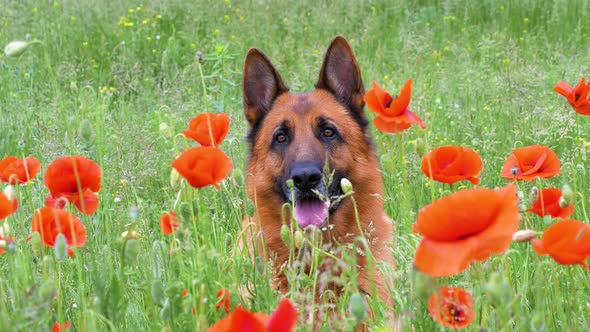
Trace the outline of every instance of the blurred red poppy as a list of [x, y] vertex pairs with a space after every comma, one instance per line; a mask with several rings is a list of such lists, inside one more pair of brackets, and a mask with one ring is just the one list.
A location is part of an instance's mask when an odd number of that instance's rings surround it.
[[52, 332], [61, 332], [66, 330], [70, 328], [71, 327], [71, 323], [70, 321], [66, 321], [62, 323], [60, 323], [56, 322], [52, 327]]
[[39, 232], [41, 239], [43, 245], [52, 247], [54, 246], [57, 235], [61, 233], [65, 236], [67, 245], [70, 247], [81, 247], [85, 245], [87, 240], [85, 227], [81, 221], [73, 214], [67, 211], [49, 207], [43, 207], [35, 212], [31, 223], [32, 232]]
[[560, 162], [555, 152], [546, 146], [538, 145], [534, 145], [516, 149], [507, 159], [501, 172], [502, 177], [513, 181], [513, 179], [530, 181], [536, 178], [550, 178], [560, 174]]
[[1, 160], [0, 161], [0, 182], [15, 184], [22, 184], [29, 181], [35, 177], [41, 168], [41, 164], [37, 158], [30, 156], [22, 159], [12, 156], [8, 156]]
[[46, 205], [52, 207], [58, 207], [54, 204], [59, 198], [63, 198], [76, 206], [78, 210], [86, 214], [92, 214], [98, 209], [98, 197], [96, 193], [100, 191], [101, 187], [101, 171], [99, 166], [93, 160], [80, 156], [69, 156], [56, 159], [50, 164], [45, 174], [44, 182], [51, 194], [46, 198]]
[[572, 215], [574, 211], [574, 205], [572, 204], [563, 208], [560, 206], [559, 201], [562, 195], [561, 189], [552, 187], [543, 189], [539, 192], [537, 200], [533, 203], [531, 208], [530, 208], [525, 211], [534, 213], [542, 217], [546, 215], [550, 215], [554, 218], [566, 218]]
[[16, 198], [11, 198], [7, 196], [4, 192], [0, 191], [0, 220], [4, 219], [11, 215], [12, 214], [17, 211], [18, 207], [18, 202]]
[[439, 288], [437, 293], [432, 294], [428, 301], [428, 305], [430, 316], [441, 325], [457, 329], [463, 328], [471, 324], [475, 318], [475, 312], [473, 308], [473, 299], [470, 293], [461, 288], [444, 286]]
[[178, 171], [187, 181], [190, 185], [196, 188], [201, 188], [210, 185], [214, 185], [219, 191], [220, 187], [219, 184], [230, 172], [232, 168], [232, 164], [231, 160], [221, 149], [214, 147], [195, 147], [185, 151], [177, 158], [172, 163], [172, 167]]
[[297, 320], [297, 311], [291, 302], [287, 298], [283, 298], [280, 302], [277, 308], [271, 316], [264, 313], [252, 313], [240, 306], [236, 307], [229, 316], [218, 321], [207, 330], [209, 332], [288, 332], [293, 331]]
[[369, 109], [377, 115], [372, 122], [378, 130], [383, 132], [394, 133], [406, 130], [410, 128], [412, 124], [420, 125], [423, 129], [427, 127], [420, 118], [408, 109], [411, 97], [412, 85], [412, 79], [408, 79], [402, 88], [400, 94], [397, 98], [393, 99], [389, 93], [382, 88], [375, 82], [373, 82], [373, 88], [365, 94], [364, 99]]
[[480, 156], [473, 150], [467, 147], [455, 146], [443, 146], [434, 149], [422, 159], [421, 169], [426, 176], [436, 181], [444, 183], [452, 184], [460, 181], [467, 180], [476, 185], [480, 183], [479, 175], [483, 169], [483, 164]]
[[451, 276], [464, 271], [472, 262], [486, 260], [493, 254], [499, 254], [505, 252], [511, 244], [513, 234], [518, 228], [520, 217], [515, 186], [511, 184], [499, 190], [481, 188], [461, 190], [437, 200], [420, 210], [416, 222], [413, 226], [413, 231], [424, 236], [417, 249], [415, 256], [415, 263], [420, 271], [434, 277]]
[[196, 141], [203, 146], [216, 146], [222, 143], [229, 130], [230, 121], [228, 115], [225, 113], [213, 114], [215, 113], [201, 113], [190, 121], [188, 129], [181, 131], [183, 135]]
[[589, 267], [586, 261], [590, 256], [590, 225], [578, 220], [568, 219], [564, 219], [552, 224], [544, 231], [541, 239], [536, 239], [531, 240], [532, 245], [535, 252], [540, 255], [549, 255], [558, 263], [563, 265], [580, 264], [588, 271]]
[[217, 298], [219, 299], [216, 305], [216, 309], [220, 309], [222, 306], [228, 315], [230, 311], [231, 295], [230, 290], [222, 288], [218, 290], [217, 294]]
[[590, 80], [587, 84], [583, 76], [580, 81], [576, 86], [572, 88], [569, 84], [563, 81], [558, 82], [554, 87], [554, 91], [564, 96], [577, 113], [584, 115], [590, 115], [590, 101], [589, 97], [590, 89]]
[[165, 212], [160, 218], [160, 226], [161, 230], [164, 235], [169, 235], [173, 233], [179, 226], [178, 218], [176, 213], [174, 212]]

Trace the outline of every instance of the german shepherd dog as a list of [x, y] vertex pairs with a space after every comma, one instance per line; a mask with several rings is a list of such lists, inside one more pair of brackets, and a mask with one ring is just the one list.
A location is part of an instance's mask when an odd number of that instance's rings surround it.
[[[365, 238], [370, 251], [378, 262], [392, 263], [391, 244], [393, 237], [393, 223], [384, 213], [382, 180], [364, 109], [364, 88], [359, 68], [351, 48], [346, 40], [339, 36], [334, 39], [328, 49], [314, 91], [298, 94], [290, 93], [277, 71], [266, 56], [256, 48], [250, 49], [246, 56], [243, 75], [243, 102], [245, 116], [250, 126], [248, 138], [250, 151], [247, 166], [247, 195], [255, 204], [256, 210], [253, 217], [246, 217], [242, 226], [252, 253], [255, 241], [264, 243], [266, 252], [259, 246], [256, 254], [262, 256], [265, 252], [274, 258], [274, 279], [280, 291], [287, 292], [289, 285], [284, 272], [291, 251], [281, 236], [282, 224], [290, 224], [289, 212], [285, 218], [282, 210], [285, 203], [294, 206], [293, 215], [299, 228], [317, 227], [322, 230], [322, 243], [331, 243], [343, 248], [348, 247], [361, 235]], [[358, 278], [357, 283], [360, 292], [372, 296], [378, 295], [387, 305], [392, 303], [386, 280], [368, 260], [362, 249], [357, 255]], [[342, 197], [343, 193], [340, 183], [344, 177], [352, 183], [358, 216], [350, 199], [333, 200], [334, 197]], [[327, 173], [333, 179], [330, 184], [326, 179]], [[323, 171], [326, 164], [330, 172]]]

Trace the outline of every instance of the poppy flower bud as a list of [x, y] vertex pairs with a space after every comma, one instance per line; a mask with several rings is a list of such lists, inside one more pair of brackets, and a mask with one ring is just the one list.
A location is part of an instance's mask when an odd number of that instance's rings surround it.
[[305, 240], [303, 234], [300, 230], [297, 230], [294, 235], [294, 240], [295, 246], [298, 250], [299, 249], [303, 246]]
[[520, 230], [515, 232], [512, 237], [512, 240], [516, 242], [527, 242], [536, 237], [537, 233], [536, 231], [528, 229], [524, 230]]
[[288, 225], [284, 224], [281, 227], [280, 234], [283, 241], [289, 248], [291, 244], [291, 240], [290, 231]]
[[364, 319], [366, 315], [366, 305], [364, 300], [361, 294], [357, 293], [356, 293], [351, 296], [349, 304], [349, 310], [352, 315], [356, 321], [358, 323], [362, 322]]
[[[139, 245], [137, 240], [133, 239], [128, 239], [125, 244], [125, 253], [124, 251], [125, 262], [129, 264], [135, 262], [138, 255], [139, 249]], [[135, 231], [130, 231], [133, 232]]]
[[560, 208], [564, 208], [570, 205], [567, 201], [562, 195], [559, 199], [558, 204]]
[[544, 216], [543, 217], [543, 221], [545, 225], [551, 225], [553, 223], [552, 216], [548, 214]]
[[172, 189], [176, 189], [179, 185], [181, 180], [181, 176], [179, 172], [175, 169], [173, 168], [170, 174], [170, 185]]
[[65, 236], [61, 233], [57, 235], [54, 246], [54, 254], [57, 260], [59, 261], [63, 261], [67, 256], [67, 245]]
[[[562, 187], [562, 195], [559, 201], [559, 203], [560, 207], [564, 208], [574, 203], [575, 198], [575, 194], [572, 189], [568, 184], [564, 184]], [[563, 202], [562, 204], [562, 200], [563, 198]]]
[[30, 242], [31, 244], [32, 250], [34, 254], [39, 255], [41, 251], [42, 245], [41, 241], [41, 237], [39, 233], [38, 232], [34, 232], [31, 236]]
[[530, 193], [530, 200], [531, 202], [535, 202], [538, 198], [539, 193], [539, 189], [536, 187], [532, 187]]
[[421, 158], [426, 154], [426, 144], [425, 144], [423, 139], [421, 138], [417, 138], [415, 142], [416, 146], [415, 147], [417, 155]]
[[167, 123], [163, 122], [159, 124], [159, 131], [162, 136], [166, 139], [170, 139], [173, 137], [173, 133], [170, 127]]
[[7, 239], [10, 235], [10, 227], [8, 223], [9, 222], [3, 222], [0, 226], [0, 238]]
[[340, 182], [341, 187], [343, 192], [345, 195], [349, 195], [353, 193], [353, 186], [351, 182], [346, 178], [342, 178]]
[[127, 230], [122, 233], [121, 232], [121, 236], [122, 240], [135, 240], [139, 239], [140, 236], [138, 232], [134, 230]]
[[294, 188], [294, 183], [293, 179], [290, 179], [286, 181], [287, 186], [291, 192]]
[[484, 286], [484, 288], [491, 301], [496, 305], [503, 303], [510, 299], [511, 295], [509, 290], [510, 288], [506, 281], [502, 279], [501, 275], [498, 273], [493, 273], [488, 280]]
[[23, 54], [26, 50], [32, 43], [30, 42], [22, 41], [16, 40], [18, 41], [13, 41], [6, 45], [4, 49], [4, 52], [6, 56], [11, 57], [17, 57]]
[[86, 146], [90, 146], [93, 145], [95, 138], [95, 133], [93, 129], [93, 127], [91, 123], [88, 119], [83, 119], [80, 123], [79, 133], [82, 140]]
[[10, 185], [8, 185], [3, 191], [7, 198], [11, 201], [15, 199], [16, 197], [16, 192], [14, 186]]
[[152, 282], [151, 293], [152, 297], [155, 303], [159, 305], [163, 305], [166, 299], [166, 297], [163, 284], [160, 280], [155, 280]]
[[178, 213], [182, 220], [187, 221], [191, 220], [192, 216], [192, 210], [193, 210], [189, 202], [181, 202], [178, 209]]

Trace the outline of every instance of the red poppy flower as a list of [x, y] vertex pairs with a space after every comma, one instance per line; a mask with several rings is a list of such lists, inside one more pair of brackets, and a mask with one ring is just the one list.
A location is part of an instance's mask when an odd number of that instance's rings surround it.
[[98, 197], [96, 193], [100, 191], [101, 185], [100, 181], [101, 177], [101, 171], [99, 166], [93, 160], [80, 156], [70, 156], [57, 159], [50, 164], [45, 174], [44, 182], [50, 192], [50, 196], [46, 200], [46, 206], [55, 207], [55, 201], [62, 197], [76, 206], [78, 210], [86, 214], [93, 214], [98, 207]]
[[467, 180], [476, 185], [480, 183], [479, 175], [483, 169], [483, 164], [480, 156], [473, 150], [467, 147], [455, 146], [443, 146], [434, 149], [422, 159], [421, 169], [426, 176], [440, 182], [445, 183], [452, 184], [460, 181]]
[[472, 262], [486, 260], [493, 254], [500, 254], [507, 250], [512, 240], [512, 235], [518, 228], [520, 217], [515, 186], [511, 184], [499, 190], [481, 188], [461, 190], [437, 200], [420, 210], [416, 222], [413, 226], [413, 231], [424, 236], [417, 249], [415, 256], [415, 263], [420, 271], [433, 277], [449, 276], [457, 274], [465, 270]]
[[161, 230], [164, 235], [169, 235], [173, 233], [179, 226], [178, 218], [176, 213], [174, 212], [169, 212], [162, 214], [162, 215], [160, 219], [160, 226]]
[[564, 96], [577, 113], [584, 115], [590, 115], [590, 101], [589, 97], [590, 89], [590, 80], [587, 84], [584, 77], [582, 77], [579, 83], [573, 88], [567, 83], [563, 81], [558, 82], [554, 88], [554, 91]]
[[231, 294], [229, 290], [227, 289], [222, 288], [218, 290], [217, 294], [217, 298], [219, 299], [216, 305], [216, 308], [219, 309], [222, 307], [224, 308], [227, 314], [229, 314], [230, 310]]
[[62, 323], [61, 324], [57, 322], [52, 326], [52, 332], [61, 332], [66, 330], [70, 328], [71, 327], [71, 323], [70, 321], [66, 321]]
[[204, 113], [200, 114], [189, 122], [189, 128], [185, 130], [181, 131], [183, 135], [196, 141], [203, 146], [216, 146], [222, 143], [229, 130], [230, 121], [228, 115], [225, 113], [213, 114], [215, 113]]
[[85, 245], [87, 239], [85, 226], [83, 224], [75, 215], [65, 210], [62, 210], [49, 207], [43, 207], [35, 212], [32, 221], [32, 232], [39, 232], [43, 245], [54, 247], [56, 236], [61, 233], [65, 236], [67, 245], [70, 247], [81, 247]]
[[41, 164], [37, 158], [30, 156], [22, 159], [12, 156], [8, 156], [1, 160], [0, 161], [0, 182], [15, 184], [23, 184], [35, 177], [41, 168]]
[[560, 206], [559, 201], [562, 194], [561, 189], [552, 187], [543, 189], [539, 192], [537, 200], [533, 203], [532, 207], [526, 210], [527, 212], [531, 212], [536, 214], [542, 217], [546, 215], [550, 215], [554, 218], [566, 218], [572, 215], [574, 211], [574, 205], [572, 204], [563, 208]]
[[543, 233], [541, 240], [535, 238], [531, 241], [534, 251], [540, 255], [549, 255], [558, 263], [564, 265], [578, 264], [582, 265], [585, 269], [590, 269], [586, 261], [590, 256], [590, 225], [580, 221], [571, 219], [563, 219], [549, 226]]
[[408, 79], [401, 90], [399, 97], [393, 99], [389, 93], [382, 88], [375, 82], [373, 82], [373, 89], [369, 90], [364, 96], [364, 100], [371, 111], [377, 114], [373, 121], [376, 128], [383, 132], [396, 133], [410, 128], [412, 124], [420, 125], [423, 129], [427, 127], [420, 118], [408, 109], [411, 97], [412, 83], [412, 79]]
[[289, 332], [294, 330], [297, 318], [297, 312], [294, 306], [288, 299], [284, 298], [280, 302], [277, 308], [271, 316], [263, 313], [252, 313], [240, 306], [236, 307], [230, 315], [220, 320], [207, 330], [209, 332]]
[[12, 214], [17, 211], [18, 207], [18, 202], [16, 198], [12, 199], [5, 194], [4, 192], [0, 191], [0, 220], [4, 219], [11, 215]]
[[540, 145], [534, 145], [516, 149], [508, 158], [501, 172], [501, 177], [511, 180], [513, 179], [530, 181], [536, 178], [550, 178], [560, 174], [560, 162], [556, 154], [549, 147]]
[[222, 181], [230, 172], [232, 168], [231, 160], [221, 149], [214, 147], [195, 147], [185, 151], [177, 158], [172, 163], [172, 167], [178, 171], [188, 182], [192, 186], [196, 188], [201, 188], [209, 185], [213, 185], [219, 190], [220, 188], [218, 183]]
[[473, 308], [473, 299], [470, 293], [461, 288], [444, 286], [439, 288], [437, 293], [432, 294], [428, 301], [428, 305], [430, 316], [441, 325], [457, 329], [463, 328], [471, 324], [475, 318], [475, 312]]

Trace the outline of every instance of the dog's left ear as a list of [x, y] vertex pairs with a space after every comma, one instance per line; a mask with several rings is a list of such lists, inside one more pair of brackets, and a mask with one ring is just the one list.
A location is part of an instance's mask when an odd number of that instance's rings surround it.
[[347, 41], [341, 36], [337, 36], [331, 43], [326, 53], [324, 61], [320, 73], [318, 82], [316, 84], [316, 88], [326, 90], [332, 93], [339, 101], [345, 105], [358, 116], [365, 118], [363, 110], [364, 102], [363, 97], [365, 92], [360, 71], [352, 50]]

